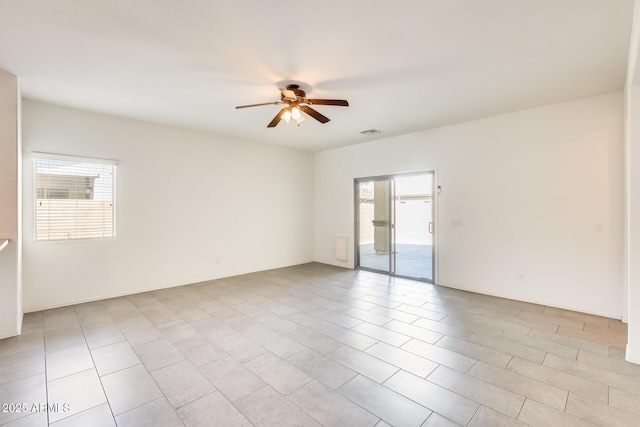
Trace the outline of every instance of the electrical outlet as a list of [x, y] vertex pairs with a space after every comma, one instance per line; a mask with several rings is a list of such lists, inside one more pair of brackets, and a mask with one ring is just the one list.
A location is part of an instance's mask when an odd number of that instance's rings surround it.
[[523, 273], [519, 273], [518, 276], [518, 280], [519, 282], [523, 282], [525, 281], [525, 277]]
[[604, 227], [602, 223], [595, 223], [594, 226], [594, 232], [599, 233], [605, 232], [604, 231]]
[[453, 225], [456, 226], [461, 226], [462, 224], [462, 220], [460, 219], [453, 219], [452, 222]]

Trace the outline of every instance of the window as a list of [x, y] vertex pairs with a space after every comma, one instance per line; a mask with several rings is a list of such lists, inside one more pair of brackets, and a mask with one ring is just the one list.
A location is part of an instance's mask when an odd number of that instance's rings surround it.
[[35, 240], [61, 240], [95, 238], [115, 237], [115, 162], [110, 160], [88, 159], [41, 153], [33, 153], [35, 162]]

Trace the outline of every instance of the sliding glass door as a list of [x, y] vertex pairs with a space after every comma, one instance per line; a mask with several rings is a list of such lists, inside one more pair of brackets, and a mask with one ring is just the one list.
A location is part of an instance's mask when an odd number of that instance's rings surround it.
[[433, 189], [434, 185], [433, 172], [387, 176], [356, 179], [355, 183], [356, 201], [356, 214], [357, 264], [358, 268], [386, 273], [392, 275], [433, 282], [434, 272], [434, 206]]

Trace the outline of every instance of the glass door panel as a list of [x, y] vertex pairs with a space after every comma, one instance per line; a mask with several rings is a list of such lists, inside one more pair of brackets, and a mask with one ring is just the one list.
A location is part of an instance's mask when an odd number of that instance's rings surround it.
[[394, 220], [393, 235], [393, 273], [397, 275], [415, 278], [432, 282], [433, 276], [433, 173], [422, 173], [421, 174], [398, 176], [393, 177], [394, 186], [393, 207]]
[[358, 266], [363, 268], [380, 271], [387, 273], [390, 271], [390, 183], [389, 178], [356, 180], [358, 227]]

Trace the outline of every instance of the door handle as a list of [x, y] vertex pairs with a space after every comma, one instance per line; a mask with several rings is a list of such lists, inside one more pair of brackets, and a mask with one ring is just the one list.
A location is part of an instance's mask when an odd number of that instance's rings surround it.
[[433, 222], [429, 222], [429, 233], [433, 233]]

